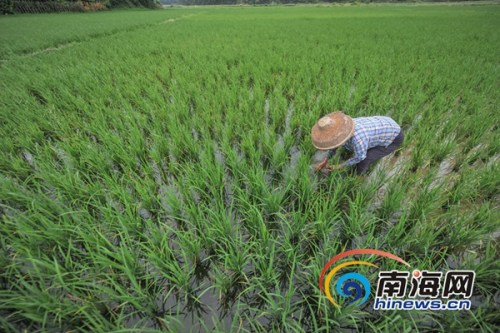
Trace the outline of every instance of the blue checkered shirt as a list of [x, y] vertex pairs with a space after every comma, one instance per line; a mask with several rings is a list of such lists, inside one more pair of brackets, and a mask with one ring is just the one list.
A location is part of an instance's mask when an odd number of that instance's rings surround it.
[[353, 135], [344, 145], [345, 148], [353, 152], [353, 157], [342, 163], [343, 166], [351, 166], [360, 162], [366, 158], [368, 149], [378, 146], [382, 146], [386, 147], [391, 144], [400, 132], [401, 128], [394, 120], [389, 117], [383, 116], [373, 116], [371, 117], [365, 117], [353, 118], [355, 125], [355, 129]]

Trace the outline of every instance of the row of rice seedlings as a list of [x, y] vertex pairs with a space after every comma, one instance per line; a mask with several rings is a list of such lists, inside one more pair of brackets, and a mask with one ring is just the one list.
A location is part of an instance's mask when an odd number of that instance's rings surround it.
[[[251, 30], [240, 29], [246, 22], [219, 20], [215, 17], [147, 29], [151, 33], [146, 39], [141, 31], [128, 33], [129, 44], [102, 38], [87, 48], [76, 46], [53, 55], [3, 68], [10, 98], [4, 98], [7, 125], [17, 136], [1, 135], [5, 157], [0, 165], [16, 182], [9, 180], [1, 191], [7, 195], [2, 203], [10, 212], [2, 235], [21, 258], [31, 258], [23, 247], [36, 254], [35, 261], [50, 268], [6, 293], [9, 315], [46, 327], [53, 317], [72, 326], [85, 325], [69, 321], [73, 314], [52, 307], [14, 306], [28, 286], [39, 299], [47, 299], [36, 279], [43, 279], [56, 286], [59, 282], [49, 277], [65, 260], [42, 257], [39, 253], [59, 248], [66, 254], [68, 233], [85, 240], [75, 260], [97, 272], [107, 272], [89, 286], [80, 287], [77, 298], [104, 295], [79, 311], [89, 330], [139, 329], [172, 327], [204, 307], [213, 291], [228, 316], [240, 319], [229, 324], [246, 330], [288, 330], [360, 327], [363, 314], [352, 306], [337, 312], [321, 295], [316, 285], [321, 267], [327, 259], [346, 248], [383, 245], [418, 262], [448, 245], [458, 250], [494, 230], [495, 164], [460, 171], [460, 165], [494, 157], [494, 152], [475, 154], [454, 168], [459, 178], [449, 191], [443, 187], [431, 188], [441, 164], [457, 148], [446, 139], [464, 140], [466, 150], [489, 139], [475, 130], [470, 109], [474, 108], [485, 117], [493, 114], [484, 95], [496, 96], [484, 66], [473, 63], [464, 74], [441, 61], [440, 77], [435, 72], [435, 58], [426, 59], [423, 51], [404, 53], [408, 60], [401, 61], [397, 50], [379, 48], [380, 42], [349, 35], [364, 46], [358, 49], [337, 32], [333, 43], [331, 31], [360, 28], [343, 20], [298, 20], [289, 32], [287, 21], [261, 22], [258, 44]], [[403, 162], [402, 173], [397, 173], [380, 208], [369, 207], [377, 187], [364, 188], [358, 179], [339, 172], [320, 182], [307, 173], [313, 152], [307, 134], [319, 115], [340, 108], [355, 116], [388, 113], [409, 129], [406, 146], [412, 148], [411, 162]], [[475, 97], [464, 79], [482, 72], [484, 94]], [[397, 314], [367, 320], [368, 328], [383, 329]], [[386, 217], [401, 213], [394, 227], [381, 234], [377, 232]], [[299, 41], [326, 46], [305, 53], [294, 43]], [[406, 315], [400, 327], [415, 327], [418, 320]], [[17, 265], [13, 263], [4, 275], [9, 282], [15, 276]], [[236, 39], [225, 26], [244, 31]], [[444, 141], [437, 146], [432, 139], [437, 131]], [[84, 53], [91, 60], [72, 63]], [[33, 197], [41, 197], [34, 208], [28, 204]], [[480, 210], [459, 211], [470, 204]], [[442, 113], [451, 107], [464, 113]], [[69, 231], [72, 224], [89, 226]], [[367, 20], [363, 29], [372, 26], [377, 21]], [[21, 206], [20, 201], [23, 185], [27, 188]], [[398, 46], [402, 50], [410, 46], [403, 40]], [[491, 127], [482, 123], [477, 127], [486, 131]], [[65, 70], [52, 72], [55, 63]], [[163, 63], [156, 61], [158, 54], [166, 57]], [[53, 222], [65, 220], [66, 229]], [[215, 320], [214, 327], [222, 326], [223, 319]], [[26, 298], [28, 304], [39, 304], [34, 299]], [[50, 70], [53, 80], [44, 80]], [[457, 107], [456, 95], [463, 95]], [[440, 211], [447, 204], [448, 215]], [[282, 9], [272, 11], [278, 18]], [[370, 63], [363, 57], [372, 53]], [[403, 192], [412, 200], [402, 200]], [[205, 29], [208, 21], [215, 28]], [[422, 118], [414, 125], [418, 112]]]
[[[0, 21], [0, 27], [4, 33], [1, 37], [0, 59], [10, 59], [43, 50], [50, 52], [63, 45], [85, 41], [94, 38], [100, 38], [119, 33], [125, 34], [131, 31], [160, 23], [168, 19], [181, 17], [192, 11], [178, 8], [174, 10], [162, 11], [146, 11], [134, 10], [127, 13], [114, 11], [95, 13], [88, 15], [76, 13], [72, 16], [52, 14], [42, 15], [30, 15], [30, 25], [19, 24], [20, 20], [13, 17], [6, 17]], [[65, 26], [64, 30], [59, 28]]]

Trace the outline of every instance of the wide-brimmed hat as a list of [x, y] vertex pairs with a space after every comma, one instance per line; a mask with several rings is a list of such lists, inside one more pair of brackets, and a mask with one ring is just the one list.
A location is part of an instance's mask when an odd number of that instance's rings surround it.
[[353, 135], [355, 127], [354, 120], [340, 111], [336, 111], [328, 114], [321, 118], [313, 127], [311, 132], [312, 142], [317, 149], [326, 150], [335, 148], [345, 143]]

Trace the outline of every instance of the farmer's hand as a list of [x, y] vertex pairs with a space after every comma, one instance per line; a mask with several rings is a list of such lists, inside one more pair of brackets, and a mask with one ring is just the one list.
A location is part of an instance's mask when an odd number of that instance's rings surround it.
[[328, 161], [328, 160], [326, 157], [322, 162], [318, 163], [315, 167], [315, 170], [316, 172], [321, 170], [322, 169], [327, 165]]
[[331, 172], [331, 171], [341, 169], [343, 166], [340, 164], [336, 165], [326, 167], [327, 170]]

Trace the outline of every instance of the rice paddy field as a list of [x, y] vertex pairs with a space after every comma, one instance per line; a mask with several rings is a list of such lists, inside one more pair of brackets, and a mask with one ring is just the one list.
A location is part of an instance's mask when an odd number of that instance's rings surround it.
[[[500, 323], [499, 210], [499, 112], [500, 6], [494, 5], [419, 5], [171, 8], [153, 11], [130, 10], [83, 14], [49, 14], [0, 17], [0, 332], [498, 332]], [[393, 253], [421, 270], [469, 269], [477, 272], [470, 311], [374, 311], [373, 303], [332, 306], [317, 284], [324, 264], [339, 252], [362, 248], [378, 249]], [[311, 165], [323, 157], [311, 144], [310, 129], [320, 116], [339, 109], [352, 116], [389, 115], [406, 131], [403, 148], [375, 164], [368, 176], [358, 177], [342, 169], [322, 178], [311, 171]], [[382, 270], [397, 269], [393, 262], [376, 259]], [[378, 271], [366, 269], [364, 273], [374, 280]], [[331, 163], [347, 157], [340, 151]]]

